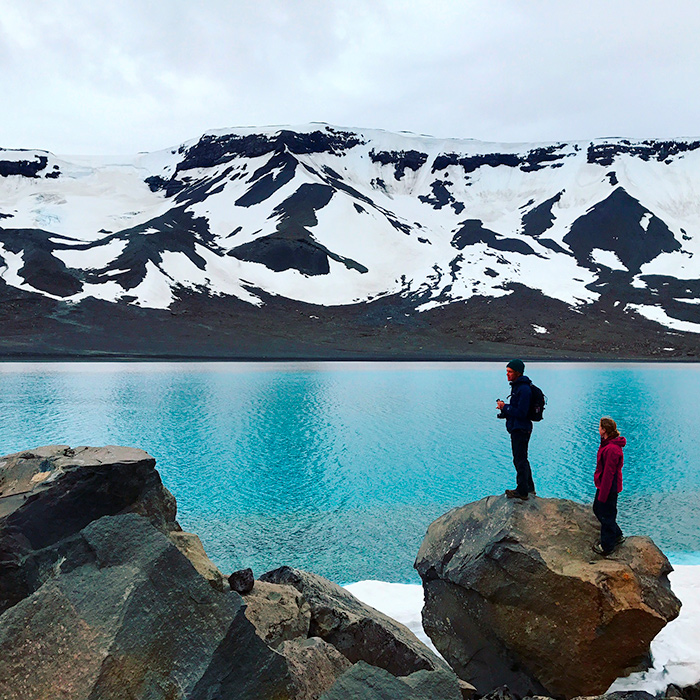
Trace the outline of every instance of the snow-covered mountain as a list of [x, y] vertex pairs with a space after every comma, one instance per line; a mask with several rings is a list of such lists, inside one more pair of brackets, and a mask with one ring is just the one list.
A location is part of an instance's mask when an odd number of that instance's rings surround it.
[[[641, 335], [644, 347], [622, 353], [643, 356], [693, 348], [700, 329], [700, 169], [700, 140], [642, 141], [615, 139], [549, 144], [499, 144], [313, 125], [298, 127], [215, 131], [170, 150], [127, 158], [59, 157], [44, 151], [0, 151], [0, 271], [6, 300], [42, 297], [53, 318], [77, 317], [78, 309], [99, 308], [102, 316], [131, 310], [143, 320], [149, 311], [210, 313], [226, 300], [255, 325], [281, 304], [308, 318], [331, 318], [353, 336], [359, 318], [371, 308], [381, 316], [387, 308], [399, 310], [404, 336], [427, 325], [468, 328], [459, 338], [503, 343], [532, 348], [586, 350], [585, 336], [592, 332], [598, 339], [589, 351], [614, 353], [616, 335]], [[587, 318], [577, 340], [569, 333], [578, 315]], [[5, 310], [6, 321], [26, 312]], [[395, 326], [397, 314], [381, 317]], [[493, 301], [495, 313], [483, 312]]]

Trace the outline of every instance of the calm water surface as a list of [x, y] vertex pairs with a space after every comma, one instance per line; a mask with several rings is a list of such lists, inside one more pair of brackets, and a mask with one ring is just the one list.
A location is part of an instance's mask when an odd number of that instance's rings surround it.
[[[6, 363], [0, 365], [1, 394], [0, 453], [4, 454], [51, 443], [133, 445], [153, 454], [164, 482], [177, 498], [181, 525], [200, 536], [209, 554], [225, 573], [250, 565], [257, 575], [284, 563], [307, 568], [342, 583], [371, 578], [402, 583], [418, 580], [411, 566], [428, 524], [448, 509], [516, 485], [504, 423], [495, 418], [495, 400], [509, 394], [503, 364], [255, 363]], [[700, 551], [700, 465], [697, 434], [700, 421], [700, 365], [586, 364], [529, 363], [527, 373], [550, 399], [544, 421], [535, 427], [530, 453], [538, 495], [592, 501], [598, 417], [611, 414], [628, 440], [625, 456], [624, 491], [620, 500], [620, 523], [627, 534], [649, 534], [669, 554], [692, 561]]]

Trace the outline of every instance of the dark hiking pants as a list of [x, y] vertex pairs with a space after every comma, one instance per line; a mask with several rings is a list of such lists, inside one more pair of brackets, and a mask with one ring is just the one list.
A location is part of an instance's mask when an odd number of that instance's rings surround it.
[[527, 494], [535, 491], [530, 464], [528, 460], [528, 446], [531, 433], [524, 430], [514, 430], [510, 433], [513, 456], [513, 462], [516, 470], [517, 486], [517, 490], [520, 495], [526, 496]]
[[598, 500], [598, 492], [597, 490], [593, 505], [593, 512], [601, 524], [600, 545], [605, 553], [610, 553], [615, 547], [619, 538], [622, 537], [622, 532], [616, 521], [617, 513], [617, 503], [618, 497], [616, 480], [614, 480], [610, 492], [606, 501], [602, 502]]

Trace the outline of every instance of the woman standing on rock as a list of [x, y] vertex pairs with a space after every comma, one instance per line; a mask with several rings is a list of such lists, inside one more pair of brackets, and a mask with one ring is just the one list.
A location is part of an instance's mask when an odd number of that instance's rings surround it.
[[620, 528], [616, 523], [618, 493], [622, 491], [622, 482], [623, 450], [627, 440], [618, 433], [616, 422], [611, 417], [603, 417], [600, 421], [599, 430], [601, 442], [597, 455], [597, 462], [594, 477], [594, 482], [597, 490], [593, 505], [593, 511], [601, 525], [600, 542], [593, 545], [593, 549], [596, 553], [606, 556], [612, 553], [616, 546], [622, 543], [625, 539]]

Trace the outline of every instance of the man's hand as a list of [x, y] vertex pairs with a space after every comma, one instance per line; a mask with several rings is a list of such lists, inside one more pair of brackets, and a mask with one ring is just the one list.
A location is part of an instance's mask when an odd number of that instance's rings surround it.
[[505, 402], [499, 399], [499, 400], [496, 401], [497, 407], [499, 411], [502, 411], [505, 405]]

